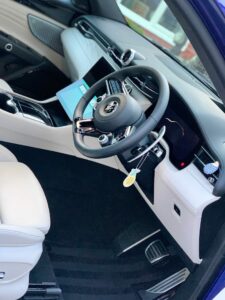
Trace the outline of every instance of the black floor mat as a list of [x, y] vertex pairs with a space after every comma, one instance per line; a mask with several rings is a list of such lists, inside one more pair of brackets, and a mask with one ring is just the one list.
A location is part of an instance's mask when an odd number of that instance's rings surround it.
[[64, 300], [134, 300], [138, 298], [136, 291], [143, 288], [148, 288], [182, 268], [180, 261], [176, 257], [163, 268], [158, 269], [150, 265], [144, 255], [144, 249], [139, 248], [135, 251], [125, 255], [120, 258], [116, 258], [112, 250], [112, 243], [116, 236], [134, 222], [146, 219], [151, 220], [155, 219], [153, 214], [140, 195], [134, 188], [124, 189], [122, 185], [124, 175], [117, 171], [88, 161], [77, 159], [73, 157], [46, 151], [11, 145], [6, 145], [15, 153], [19, 160], [29, 165], [41, 182], [47, 197], [51, 214], [52, 225], [46, 243], [48, 252], [59, 284], [63, 291]]
[[122, 183], [124, 179], [125, 175], [117, 170], [100, 165], [86, 160], [78, 159], [74, 157], [53, 152], [21, 146], [3, 143], [17, 156], [18, 160], [28, 165], [33, 171], [42, 185], [48, 201], [51, 217], [51, 229], [47, 237], [57, 241], [70, 242], [77, 246], [81, 243], [89, 241], [98, 245], [99, 247], [109, 245], [117, 235], [131, 224], [143, 218], [154, 218], [153, 214], [135, 188], [124, 189]]

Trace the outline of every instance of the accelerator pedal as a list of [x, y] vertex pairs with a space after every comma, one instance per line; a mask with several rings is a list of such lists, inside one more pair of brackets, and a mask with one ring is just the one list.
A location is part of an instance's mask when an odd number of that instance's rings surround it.
[[149, 244], [145, 251], [145, 255], [151, 265], [162, 264], [165, 262], [167, 262], [168, 258], [170, 255], [167, 249], [161, 240], [155, 240]]
[[176, 273], [170, 276], [164, 280], [152, 287], [147, 290], [143, 291], [139, 291], [139, 294], [142, 300], [166, 299], [170, 299], [175, 293], [174, 288], [175, 288], [181, 284], [186, 281], [186, 280], [190, 274], [189, 270], [187, 268], [183, 268], [183, 269]]

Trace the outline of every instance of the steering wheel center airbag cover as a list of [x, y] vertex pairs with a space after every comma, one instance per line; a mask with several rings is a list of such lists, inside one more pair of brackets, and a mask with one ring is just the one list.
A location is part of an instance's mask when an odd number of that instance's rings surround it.
[[106, 98], [101, 103], [97, 105], [94, 115], [94, 123], [96, 128], [103, 132], [113, 132], [118, 129], [121, 128], [132, 125], [138, 122], [141, 117], [142, 117], [143, 113], [141, 108], [137, 101], [129, 95], [121, 94], [116, 94], [118, 95], [113, 95]]

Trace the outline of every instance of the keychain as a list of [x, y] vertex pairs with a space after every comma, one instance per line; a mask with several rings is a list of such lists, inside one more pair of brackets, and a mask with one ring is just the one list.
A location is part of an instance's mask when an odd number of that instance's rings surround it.
[[148, 157], [149, 155], [149, 153], [148, 153], [142, 157], [138, 164], [136, 168], [133, 168], [124, 180], [123, 182], [123, 186], [126, 188], [130, 187], [135, 183], [137, 175], [138, 174], [141, 172], [141, 168], [144, 163]]

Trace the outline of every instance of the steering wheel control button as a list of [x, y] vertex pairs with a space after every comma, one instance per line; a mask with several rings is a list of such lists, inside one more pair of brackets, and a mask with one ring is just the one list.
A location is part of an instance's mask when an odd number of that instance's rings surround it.
[[214, 161], [216, 162], [209, 163], [204, 166], [203, 171], [205, 175], [212, 175], [216, 173], [219, 169], [220, 165], [218, 161]]
[[118, 80], [114, 79], [108, 79], [110, 80], [106, 81], [107, 89], [108, 94], [110, 95], [114, 94], [118, 94], [123, 93], [122, 83]]
[[101, 134], [103, 135], [99, 136], [98, 141], [99, 139], [99, 143], [103, 146], [104, 146], [108, 145], [109, 141], [109, 137], [105, 134]]

